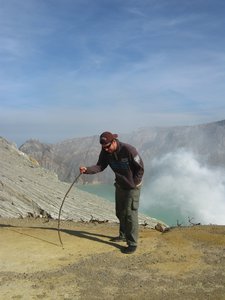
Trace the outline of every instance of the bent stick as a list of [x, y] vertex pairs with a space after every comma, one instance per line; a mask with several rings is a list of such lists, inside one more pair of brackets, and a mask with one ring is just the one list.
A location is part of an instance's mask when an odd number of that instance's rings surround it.
[[74, 184], [78, 181], [79, 177], [83, 174], [81, 172], [74, 180], [66, 193], [64, 197], [59, 210], [58, 219], [58, 235], [60, 243], [63, 249], [63, 244], [60, 233], [60, 220], [62, 208], [66, 198]]

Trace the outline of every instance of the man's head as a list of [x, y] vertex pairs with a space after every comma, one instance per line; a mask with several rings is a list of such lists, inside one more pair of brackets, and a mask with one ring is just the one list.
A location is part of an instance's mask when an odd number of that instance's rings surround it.
[[116, 138], [119, 136], [116, 134], [111, 134], [113, 133], [106, 131], [108, 132], [103, 132], [100, 136], [100, 144], [102, 145], [102, 149], [110, 153], [114, 153], [112, 152], [116, 151], [117, 147]]

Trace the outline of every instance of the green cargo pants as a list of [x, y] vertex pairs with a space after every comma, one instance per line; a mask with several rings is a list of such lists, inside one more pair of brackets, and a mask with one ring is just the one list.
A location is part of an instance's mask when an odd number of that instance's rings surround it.
[[115, 189], [116, 187], [115, 193], [116, 215], [120, 222], [120, 224], [119, 233], [120, 237], [125, 237], [128, 245], [137, 246], [138, 238], [138, 213], [140, 193], [141, 189], [140, 187], [133, 189], [127, 190], [123, 189], [116, 184], [115, 185]]

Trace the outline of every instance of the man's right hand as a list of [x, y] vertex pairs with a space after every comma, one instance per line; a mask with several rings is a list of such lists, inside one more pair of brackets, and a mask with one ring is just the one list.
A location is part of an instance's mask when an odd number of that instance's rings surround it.
[[87, 169], [85, 166], [80, 166], [79, 170], [80, 168], [80, 173], [82, 174], [86, 173]]

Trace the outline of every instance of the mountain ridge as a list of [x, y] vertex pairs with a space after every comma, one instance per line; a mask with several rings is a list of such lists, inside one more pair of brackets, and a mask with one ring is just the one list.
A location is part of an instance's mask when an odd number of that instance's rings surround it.
[[[214, 167], [225, 167], [225, 120], [215, 122], [191, 126], [155, 127], [147, 127], [125, 134], [119, 134], [119, 140], [129, 143], [135, 146], [139, 152], [147, 166], [146, 173], [147, 175], [151, 164], [151, 160], [160, 158], [168, 153], [176, 151], [179, 149], [184, 149], [189, 152], [193, 152], [203, 162]], [[72, 182], [78, 171], [80, 164], [91, 165], [96, 164], [100, 150], [98, 135], [88, 137], [68, 139], [54, 144], [46, 144], [36, 140], [29, 140], [22, 145], [19, 149], [35, 158], [42, 166], [57, 173], [61, 181]], [[83, 183], [106, 183], [113, 182], [113, 173], [107, 168], [102, 175], [101, 173], [90, 176], [84, 176]]]

